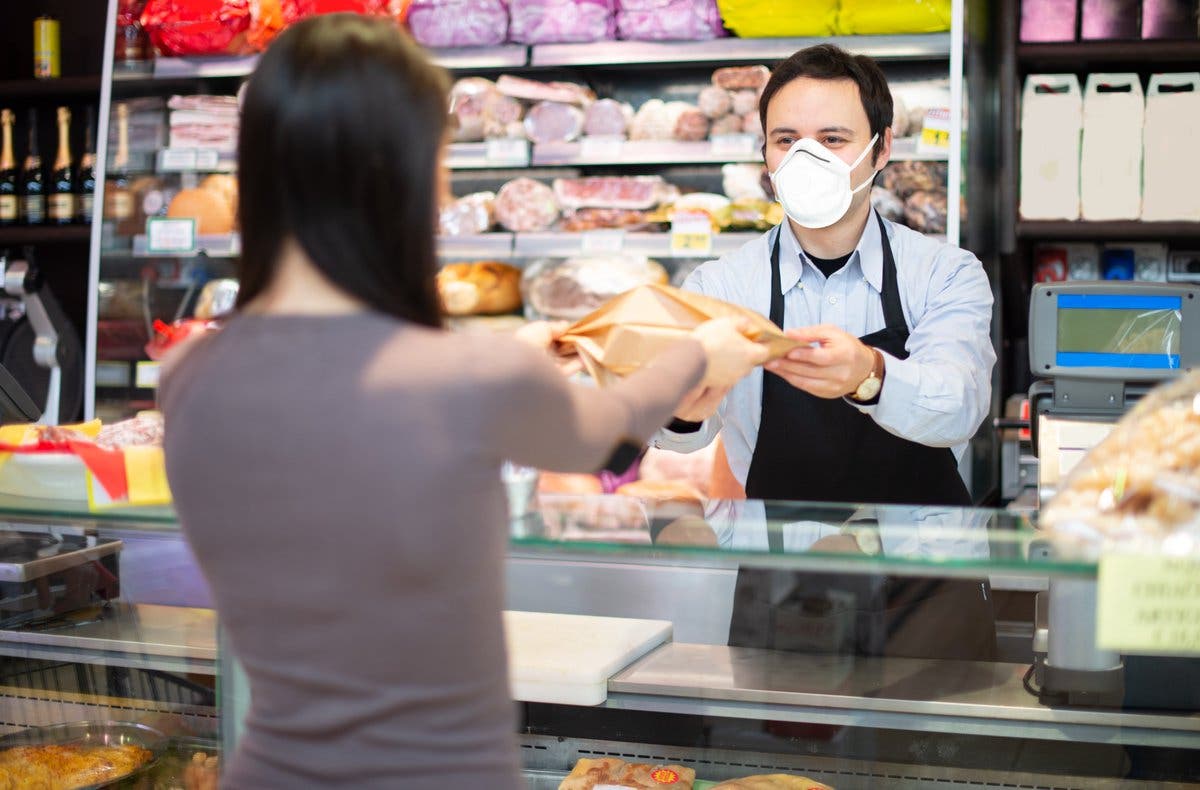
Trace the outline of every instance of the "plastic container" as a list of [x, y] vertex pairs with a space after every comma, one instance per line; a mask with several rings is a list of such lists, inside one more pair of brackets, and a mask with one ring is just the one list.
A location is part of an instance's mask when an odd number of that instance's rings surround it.
[[1142, 153], [1145, 101], [1139, 76], [1135, 73], [1093, 73], [1088, 76], [1083, 102], [1083, 126], [1080, 167], [1080, 209], [1082, 218], [1090, 221], [1130, 220], [1137, 219], [1141, 212], [1142, 174]]
[[1144, 131], [1144, 175], [1142, 219], [1152, 221], [1200, 221], [1200, 150], [1196, 147], [1200, 136], [1200, 72], [1155, 74], [1150, 79], [1146, 100]]
[[1034, 74], [1026, 78], [1022, 100], [1020, 166], [1020, 213], [1023, 218], [1035, 220], [1077, 220], [1080, 213], [1080, 155], [1082, 120], [1082, 96], [1078, 79], [1074, 74]]

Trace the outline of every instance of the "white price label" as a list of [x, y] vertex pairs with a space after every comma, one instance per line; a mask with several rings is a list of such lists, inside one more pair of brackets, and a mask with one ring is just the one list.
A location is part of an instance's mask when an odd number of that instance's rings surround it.
[[1097, 647], [1127, 653], [1143, 653], [1155, 655], [1200, 655], [1200, 556], [1175, 557], [1129, 554], [1112, 554], [1101, 556], [1098, 572]]
[[196, 152], [196, 169], [202, 171], [208, 171], [217, 169], [219, 162], [219, 152], [211, 149], [201, 150]]
[[710, 141], [711, 153], [714, 157], [723, 158], [723, 157], [742, 158], [755, 155], [759, 146], [759, 139], [757, 135], [749, 134], [728, 134], [713, 136]]
[[525, 140], [509, 138], [497, 138], [486, 141], [486, 159], [490, 162], [496, 163], [517, 164], [528, 164], [528, 146]]
[[693, 257], [710, 255], [713, 247], [713, 235], [711, 223], [706, 214], [677, 214], [672, 218], [671, 233], [671, 255], [679, 257]]
[[622, 137], [606, 136], [586, 136], [581, 140], [580, 158], [584, 160], [618, 160], [623, 156], [624, 142]]
[[191, 149], [183, 149], [167, 148], [160, 152], [159, 170], [168, 172], [193, 171], [197, 169], [198, 151]]
[[140, 361], [136, 364], [135, 375], [135, 383], [137, 388], [142, 389], [155, 389], [159, 387], [160, 369], [160, 363], [153, 361]]
[[581, 249], [584, 254], [618, 253], [623, 249], [625, 232], [621, 230], [597, 230], [584, 232], [581, 241]]
[[949, 152], [950, 142], [950, 112], [948, 108], [932, 108], [927, 111], [917, 147], [918, 153], [935, 154], [943, 154]]
[[147, 251], [153, 253], [187, 253], [194, 252], [196, 247], [196, 219], [156, 218], [149, 218], [146, 226], [147, 244]]

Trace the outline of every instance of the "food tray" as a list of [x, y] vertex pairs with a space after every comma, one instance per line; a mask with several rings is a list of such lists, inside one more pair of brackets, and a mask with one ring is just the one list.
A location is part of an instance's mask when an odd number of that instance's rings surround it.
[[87, 470], [82, 460], [76, 454], [64, 452], [24, 453], [16, 452], [0, 468], [0, 494], [39, 499], [87, 502]]
[[149, 726], [128, 722], [92, 722], [87, 721], [32, 728], [0, 738], [0, 752], [18, 746], [57, 745], [74, 745], [107, 746], [136, 745], [151, 751], [151, 758], [147, 763], [130, 773], [108, 779], [102, 783], [86, 786], [77, 790], [93, 790], [111, 786], [147, 772], [154, 767], [165, 751], [167, 740], [164, 734]]

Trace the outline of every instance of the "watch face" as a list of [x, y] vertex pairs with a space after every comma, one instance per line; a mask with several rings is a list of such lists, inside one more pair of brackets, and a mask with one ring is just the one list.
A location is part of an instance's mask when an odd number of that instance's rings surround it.
[[854, 396], [856, 400], [864, 401], [873, 399], [879, 392], [881, 388], [881, 380], [873, 375], [862, 382], [856, 391]]

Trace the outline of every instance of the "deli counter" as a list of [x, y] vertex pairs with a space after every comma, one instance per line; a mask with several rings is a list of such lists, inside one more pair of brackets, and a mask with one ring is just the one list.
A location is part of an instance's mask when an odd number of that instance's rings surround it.
[[[1041, 788], [1186, 787], [1200, 781], [1200, 702], [1196, 698], [1195, 585], [1200, 562], [1177, 556], [1177, 546], [1139, 544], [1133, 554], [1095, 553], [1012, 512], [953, 508], [743, 502], [662, 505], [620, 496], [544, 495], [512, 510], [506, 613], [512, 692], [518, 703], [521, 752], [530, 787], [555, 789], [580, 758], [616, 757], [631, 763], [683, 766], [696, 772], [696, 786], [752, 775], [801, 775], [836, 788], [1011, 787]], [[0, 500], [0, 750], [30, 733], [83, 732], [93, 740], [145, 740], [152, 758], [117, 787], [210, 787], [237, 735], [249, 690], [222, 638], [206, 589], [169, 508], [111, 508], [99, 511], [8, 497]], [[894, 610], [876, 605], [891, 589], [970, 590], [972, 604]], [[1046, 668], [1070, 664], [1079, 688], [1048, 691]], [[1181, 624], [1140, 634], [1123, 623], [1132, 609], [1138, 617]], [[989, 637], [987, 658], [956, 649], [963, 633]], [[1074, 595], [1059, 611], [1046, 611], [1054, 588]], [[975, 627], [964, 633], [950, 624], [966, 611]], [[815, 578], [839, 580], [834, 584], [806, 585]], [[747, 623], [767, 633], [747, 637]], [[1100, 641], [1106, 650], [1075, 650]], [[298, 574], [297, 606], [305, 596]]]

